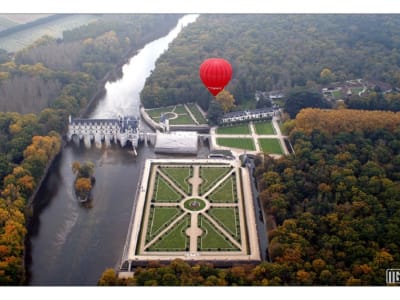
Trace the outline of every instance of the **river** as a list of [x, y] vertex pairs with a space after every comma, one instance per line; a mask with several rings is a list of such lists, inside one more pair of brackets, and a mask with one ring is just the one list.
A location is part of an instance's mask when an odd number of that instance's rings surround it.
[[[76, 286], [81, 285], [90, 286], [95, 285], [105, 269], [117, 267], [120, 261], [128, 229], [138, 179], [146, 158], [163, 157], [154, 153], [153, 149], [143, 145], [139, 146], [137, 157], [116, 145], [106, 148], [98, 149], [94, 146], [89, 149], [67, 144], [49, 172], [34, 201], [34, 214], [28, 225], [28, 249], [27, 266], [30, 285], [47, 286]], [[115, 117], [119, 114], [139, 116], [140, 94], [146, 79], [151, 73], [159, 56], [168, 49], [169, 43], [174, 40], [185, 26], [196, 20], [197, 15], [186, 15], [180, 19], [176, 27], [166, 36], [149, 43], [123, 66], [123, 75], [118, 81], [106, 83], [106, 96], [101, 99], [91, 115], [92, 118], [100, 118]], [[93, 190], [93, 200], [89, 208], [79, 204], [73, 194], [74, 175], [71, 168], [72, 161], [82, 161], [90, 160], [95, 163], [95, 171], [96, 183]], [[202, 148], [198, 156], [203, 158], [207, 153], [208, 149]], [[149, 130], [142, 122], [145, 130]]]

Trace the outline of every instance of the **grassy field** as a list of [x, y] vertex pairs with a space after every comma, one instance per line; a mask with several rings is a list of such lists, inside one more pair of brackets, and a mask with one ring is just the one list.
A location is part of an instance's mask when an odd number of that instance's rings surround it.
[[226, 175], [231, 169], [232, 168], [224, 167], [201, 167], [200, 170], [200, 177], [201, 177], [203, 181], [200, 186], [200, 194], [202, 194], [206, 192], [214, 185]]
[[169, 124], [172, 125], [176, 125], [195, 124], [194, 120], [191, 117], [189, 113], [185, 108], [183, 105], [178, 105], [174, 106], [171, 106], [152, 109], [147, 109], [145, 110], [146, 112], [154, 121], [159, 122], [160, 116], [163, 113], [172, 113], [168, 116], [169, 118]]
[[191, 184], [189, 184], [188, 179], [193, 176], [192, 175], [192, 171], [193, 172], [191, 167], [160, 167], [160, 170], [165, 174], [182, 189], [185, 193], [190, 194], [191, 192]]
[[173, 119], [169, 119], [169, 124], [172, 125], [180, 125], [191, 124], [195, 124], [194, 120], [190, 117], [189, 113], [185, 113], [183, 114], [178, 114], [178, 117]]
[[174, 106], [169, 106], [171, 107], [164, 107], [160, 108], [148, 109], [145, 110], [146, 112], [150, 117], [152, 119], [158, 122], [160, 118], [160, 115], [163, 113], [171, 112], [173, 110]]
[[156, 179], [156, 183], [154, 189], [155, 189], [153, 197], [154, 197], [155, 202], [176, 202], [182, 199], [182, 195], [181, 195], [173, 188], [158, 174], [157, 173]]
[[224, 182], [214, 191], [208, 197], [210, 202], [215, 203], [228, 203], [237, 202], [236, 191], [236, 186], [234, 181], [234, 177], [230, 177]]
[[231, 234], [236, 240], [240, 241], [240, 230], [239, 217], [237, 208], [233, 207], [214, 207], [209, 209], [209, 215], [213, 217], [214, 219], [218, 221], [218, 223], [224, 227], [224, 229], [231, 233]]
[[189, 237], [185, 234], [186, 229], [190, 226], [190, 215], [188, 214], [181, 219], [176, 225], [163, 235], [162, 235], [160, 239], [153, 244], [148, 250], [151, 251], [184, 251], [188, 249], [189, 241]]
[[188, 103], [187, 106], [198, 122], [200, 124], [207, 124], [207, 120], [205, 119], [203, 115], [199, 110], [197, 106], [193, 103]]
[[253, 151], [255, 150], [255, 146], [252, 138], [217, 138], [217, 143], [218, 145], [227, 147], [240, 149]]
[[46, 34], [55, 38], [62, 38], [63, 31], [69, 30], [89, 23], [97, 20], [99, 18], [97, 16], [93, 15], [77, 14], [79, 15], [71, 15], [55, 20], [50, 21], [46, 23], [35, 26], [31, 28], [16, 32], [12, 34], [0, 38], [0, 47], [10, 52], [15, 52], [24, 48], [32, 44], [37, 40]]
[[149, 219], [149, 224], [147, 233], [146, 237], [146, 241], [149, 241], [157, 235], [163, 228], [170, 223], [183, 212], [179, 208], [173, 207], [152, 207], [150, 212]]
[[203, 230], [203, 234], [199, 237], [200, 241], [198, 246], [200, 251], [207, 251], [230, 250], [238, 250], [223, 234], [218, 231], [218, 229], [213, 226], [204, 216], [200, 215], [199, 218], [199, 227]]
[[255, 131], [258, 135], [271, 135], [275, 134], [275, 131], [271, 121], [267, 121], [265, 122], [260, 122], [254, 123]]
[[217, 134], [250, 134], [250, 129], [248, 125], [249, 124], [244, 124], [240, 125], [230, 126], [222, 127], [218, 127], [216, 131]]
[[174, 112], [177, 114], [188, 114], [188, 113], [185, 107], [183, 106], [185, 105], [180, 104], [178, 105], [176, 105], [173, 111]]
[[283, 154], [283, 152], [280, 143], [278, 139], [258, 139], [258, 141], [262, 151], [265, 152], [275, 154]]

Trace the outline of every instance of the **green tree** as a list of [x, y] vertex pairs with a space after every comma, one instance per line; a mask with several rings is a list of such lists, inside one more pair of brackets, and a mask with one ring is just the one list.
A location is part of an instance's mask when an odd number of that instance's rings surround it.
[[222, 115], [223, 114], [223, 110], [220, 103], [214, 100], [210, 102], [209, 108], [207, 114], [207, 115], [210, 125], [214, 125], [218, 124], [219, 119]]
[[295, 118], [297, 114], [301, 109], [309, 107], [316, 108], [329, 108], [330, 106], [328, 102], [324, 99], [320, 93], [315, 92], [302, 89], [293, 89], [290, 93], [285, 103], [284, 107], [285, 111], [289, 114], [291, 118]]

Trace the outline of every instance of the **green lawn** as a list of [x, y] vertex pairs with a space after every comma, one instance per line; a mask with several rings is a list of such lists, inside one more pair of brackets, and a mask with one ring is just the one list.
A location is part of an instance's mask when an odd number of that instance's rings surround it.
[[190, 103], [186, 105], [199, 123], [200, 124], [207, 124], [207, 120], [205, 119], [203, 115], [199, 110], [197, 106], [193, 103]]
[[182, 114], [178, 114], [178, 117], [174, 119], [169, 119], [169, 124], [172, 125], [178, 125], [191, 124], [195, 124], [194, 120], [190, 117], [189, 113], [185, 112], [187, 113]]
[[271, 135], [275, 134], [274, 128], [271, 121], [267, 121], [265, 122], [260, 122], [254, 123], [255, 130], [258, 135]]
[[210, 202], [215, 203], [228, 203], [237, 202], [236, 192], [236, 185], [234, 180], [235, 178], [236, 177], [232, 176], [225, 181], [210, 194], [208, 198], [209, 198]]
[[351, 88], [351, 91], [353, 95], [358, 95], [360, 92], [364, 90], [364, 88], [362, 87], [357, 87], [355, 88]]
[[217, 143], [218, 145], [232, 148], [236, 148], [241, 149], [254, 151], [255, 150], [255, 146], [252, 138], [217, 138]]
[[146, 109], [145, 111], [150, 117], [151, 118], [156, 121], [159, 121], [160, 117], [161, 114], [164, 113], [170, 112], [173, 110], [174, 106], [168, 106], [170, 107], [165, 107], [150, 109]]
[[209, 222], [204, 216], [200, 215], [199, 218], [199, 225], [203, 232], [200, 238], [200, 242], [198, 246], [200, 251], [208, 251], [229, 250], [238, 250], [222, 233], [218, 231], [218, 229], [214, 227], [214, 225]]
[[183, 106], [185, 105], [180, 104], [178, 105], [176, 105], [173, 111], [174, 112], [177, 114], [188, 114], [188, 113], [185, 107]]
[[172, 187], [158, 174], [157, 173], [156, 179], [156, 183], [155, 185], [153, 199], [154, 197], [155, 202], [177, 202], [182, 199], [182, 195], [181, 195]]
[[185, 232], [188, 227], [190, 227], [190, 214], [185, 215], [176, 225], [167, 232], [161, 236], [159, 240], [154, 243], [148, 250], [151, 251], [183, 251], [188, 250], [189, 240], [189, 236], [187, 236]]
[[181, 209], [174, 207], [158, 207], [156, 206], [151, 208], [149, 216], [149, 222], [148, 231], [146, 237], [147, 242], [156, 236], [165, 226], [173, 221], [177, 217], [182, 213]]
[[200, 194], [202, 194], [209, 190], [209, 188], [210, 188], [226, 175], [231, 169], [232, 168], [226, 167], [200, 167], [200, 176], [203, 180], [200, 186]]
[[338, 90], [334, 90], [336, 91], [332, 91], [332, 93], [335, 99], [340, 99], [344, 96], [343, 95], [342, 91]]
[[250, 134], [250, 129], [248, 125], [249, 124], [243, 124], [239, 125], [222, 127], [218, 127], [216, 131], [217, 134]]
[[191, 191], [191, 184], [189, 184], [188, 179], [192, 177], [192, 167], [187, 166], [189, 167], [160, 167], [160, 170], [165, 174], [181, 188], [185, 193], [189, 194]]
[[212, 207], [209, 211], [209, 215], [211, 216], [231, 234], [236, 240], [240, 241], [240, 228], [238, 210], [236, 207]]
[[281, 147], [280, 141], [277, 139], [258, 139], [258, 141], [262, 151], [264, 152], [276, 154], [283, 154], [283, 151]]

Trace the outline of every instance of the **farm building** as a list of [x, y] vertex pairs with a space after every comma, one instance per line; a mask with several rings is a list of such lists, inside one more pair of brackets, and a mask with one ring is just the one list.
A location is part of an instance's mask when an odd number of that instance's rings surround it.
[[177, 131], [173, 131], [175, 132], [165, 133], [157, 132], [155, 146], [155, 153], [165, 153], [188, 154], [196, 154], [198, 151], [198, 136], [197, 132]]

